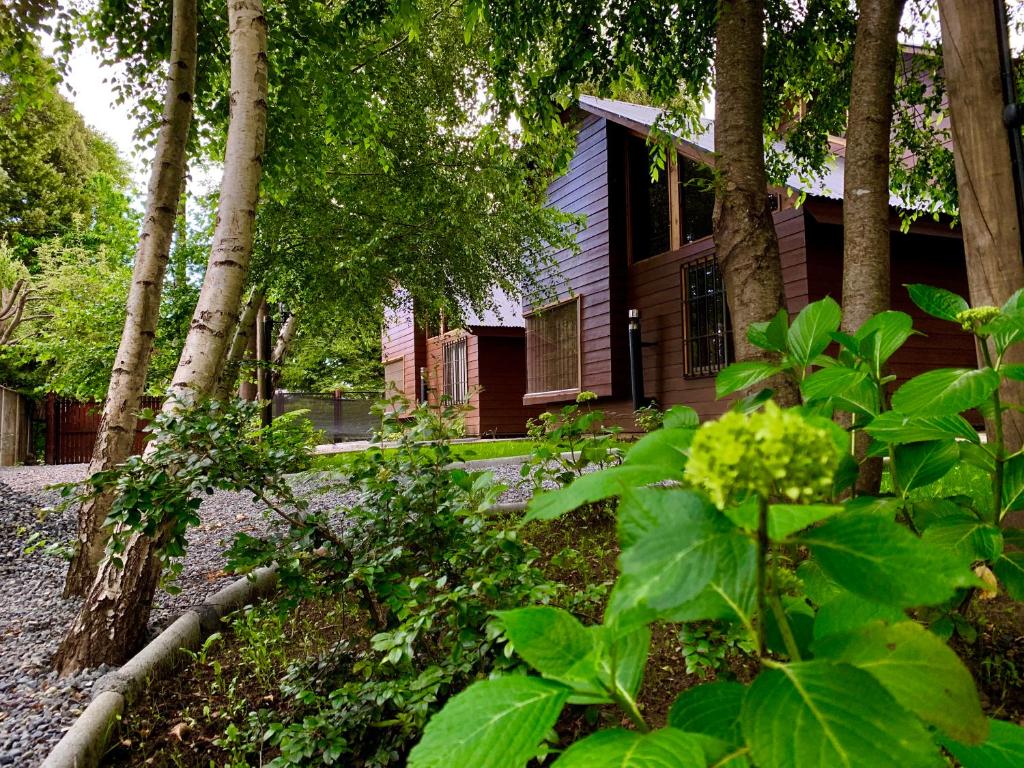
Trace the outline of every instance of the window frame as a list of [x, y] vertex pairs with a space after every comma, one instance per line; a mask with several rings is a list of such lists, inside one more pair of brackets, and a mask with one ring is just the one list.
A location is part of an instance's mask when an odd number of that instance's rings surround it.
[[622, 140], [622, 156], [625, 169], [625, 241], [628, 265], [633, 266], [679, 250], [684, 247], [693, 246], [712, 238], [712, 233], [688, 242], [684, 240], [682, 196], [680, 192], [682, 168], [679, 158], [713, 168], [713, 164], [698, 152], [687, 151], [675, 144], [668, 156], [665, 172], [668, 187], [669, 209], [669, 249], [637, 259], [634, 246], [634, 191], [632, 187], [633, 170], [631, 166], [630, 142], [635, 141], [642, 141], [646, 146], [647, 136], [635, 130], [628, 130]]
[[[526, 345], [527, 379], [527, 390], [524, 394], [523, 404], [549, 402], [572, 398], [582, 390], [582, 294], [576, 294], [564, 299], [553, 301], [538, 307], [533, 308], [524, 313], [524, 325]], [[575, 303], [576, 309], [575, 315], [576, 329], [575, 336], [576, 358], [576, 386], [567, 388], [551, 390], [529, 391], [531, 380], [529, 367], [531, 358], [530, 351], [530, 340], [531, 336], [529, 324], [537, 316], [555, 309], [559, 309], [571, 303]]]
[[[683, 379], [692, 379], [713, 378], [719, 372], [732, 363], [735, 356], [734, 330], [731, 321], [724, 278], [718, 265], [716, 256], [713, 252], [709, 254], [703, 254], [680, 264], [681, 316]], [[688, 275], [691, 270], [698, 269], [709, 263], [715, 264], [721, 289], [715, 293], [721, 296], [723, 313], [722, 320], [726, 330], [726, 335], [722, 357], [718, 364], [699, 367], [694, 365], [691, 353], [691, 346], [695, 338], [690, 327], [690, 311], [691, 305]]]
[[[442, 336], [441, 343], [441, 353], [442, 379], [441, 393], [443, 397], [448, 398], [447, 402], [454, 405], [461, 405], [469, 402], [471, 396], [469, 384], [468, 347], [469, 334], [456, 332]], [[455, 358], [449, 361], [449, 353], [461, 347], [461, 358]], [[458, 382], [453, 372], [458, 368]], [[456, 389], [460, 390], [457, 397], [452, 392]]]

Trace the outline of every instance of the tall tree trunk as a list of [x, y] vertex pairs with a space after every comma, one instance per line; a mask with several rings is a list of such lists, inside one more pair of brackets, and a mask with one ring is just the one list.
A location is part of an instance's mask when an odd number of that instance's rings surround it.
[[[254, 223], [266, 129], [267, 87], [266, 22], [260, 0], [228, 0], [231, 67], [231, 112], [214, 243], [204, 283], [181, 358], [170, 388], [172, 395], [191, 397], [210, 395], [218, 379], [231, 331], [237, 320], [241, 295], [251, 255]], [[121, 569], [109, 558], [104, 560], [80, 610], [54, 661], [63, 675], [103, 663], [119, 665], [135, 651], [144, 635], [161, 572], [160, 551], [165, 546], [170, 527], [164, 525], [152, 539], [135, 532], [127, 536]], [[174, 397], [169, 397], [164, 409], [174, 409]]]
[[260, 307], [256, 319], [256, 399], [264, 402], [272, 398], [272, 391], [268, 391], [267, 372], [271, 364], [270, 355], [272, 351], [268, 328], [269, 307], [265, 300]]
[[275, 390], [281, 377], [281, 369], [296, 335], [298, 327], [296, 313], [291, 313], [280, 328], [271, 356], [271, 363], [273, 367], [272, 380], [272, 386]]
[[[786, 304], [777, 237], [769, 205], [764, 157], [763, 94], [764, 21], [762, 0], [719, 0], [715, 60], [716, 83], [715, 130], [716, 169], [721, 177], [716, 192], [714, 231], [717, 258], [722, 270], [733, 327], [737, 360], [752, 360], [764, 357], [763, 352], [748, 342], [746, 332], [751, 323], [770, 320]], [[798, 391], [792, 382], [778, 377], [770, 382], [777, 399], [784, 404], [798, 403]]]
[[[964, 237], [971, 306], [1000, 306], [1024, 283], [1024, 270], [1008, 135], [1002, 121], [1003, 103], [997, 36], [999, 32], [992, 3], [969, 0], [939, 0], [945, 79], [949, 95], [950, 114], [960, 213]], [[1024, 414], [1011, 410], [1004, 412], [1004, 429], [1007, 448], [1012, 452], [1024, 446]], [[1024, 403], [1024, 382], [1011, 381], [1001, 389], [1004, 402]], [[1024, 349], [1019, 345], [1010, 349], [1007, 357], [1012, 362], [1024, 362]]]
[[238, 381], [242, 361], [250, 345], [250, 338], [255, 339], [255, 325], [257, 312], [264, 299], [262, 292], [254, 288], [241, 312], [231, 344], [228, 350], [225, 362], [216, 393], [216, 399], [224, 400], [230, 397]]
[[[843, 330], [851, 334], [873, 315], [890, 308], [890, 214], [889, 155], [898, 45], [897, 34], [905, 0], [859, 0], [845, 160], [843, 223], [844, 236], [843, 285]], [[855, 436], [855, 453], [862, 466], [856, 488], [861, 492], [878, 492], [882, 474], [882, 458], [865, 458], [869, 439], [865, 433], [858, 431]]]
[[[176, 214], [185, 176], [187, 138], [191, 120], [197, 56], [197, 17], [196, 0], [173, 0], [172, 45], [164, 107], [147, 195], [147, 206], [134, 264], [133, 277], [127, 302], [127, 314], [89, 467], [89, 474], [107, 470], [126, 460], [131, 452], [159, 316], [160, 301], [174, 229]], [[92, 583], [105, 549], [107, 536], [102, 526], [112, 502], [110, 495], [103, 495], [81, 507], [78, 518], [77, 549], [69, 567], [64, 590], [65, 596], [84, 594]]]

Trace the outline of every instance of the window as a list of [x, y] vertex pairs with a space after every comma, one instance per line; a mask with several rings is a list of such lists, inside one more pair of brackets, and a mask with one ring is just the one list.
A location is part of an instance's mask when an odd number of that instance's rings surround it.
[[404, 394], [405, 385], [404, 376], [404, 358], [397, 359], [385, 362], [384, 369], [385, 395], [390, 395], [396, 392]]
[[631, 243], [632, 261], [637, 262], [671, 249], [671, 207], [670, 203], [668, 169], [661, 169], [657, 180], [652, 180], [650, 159], [645, 139], [630, 137], [628, 144], [628, 157], [629, 223]]
[[711, 376], [726, 366], [734, 357], [731, 322], [726, 301], [724, 283], [714, 256], [684, 265], [682, 269], [683, 313], [684, 375], [688, 377]]
[[579, 298], [567, 302], [538, 311], [526, 317], [528, 393], [553, 392], [580, 388], [579, 323]]
[[678, 155], [678, 170], [679, 198], [682, 211], [680, 218], [680, 241], [685, 244], [712, 235], [712, 221], [715, 199], [713, 184], [713, 173], [709, 166]]
[[444, 378], [443, 383], [443, 392], [446, 398], [453, 404], [465, 403], [469, 398], [467, 339], [464, 335], [462, 338], [444, 341], [442, 348]]

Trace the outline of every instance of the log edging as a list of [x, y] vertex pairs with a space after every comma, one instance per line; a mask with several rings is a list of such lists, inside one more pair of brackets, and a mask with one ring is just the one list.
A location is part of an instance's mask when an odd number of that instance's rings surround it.
[[185, 612], [125, 664], [98, 679], [93, 688], [93, 699], [45, 759], [40, 768], [94, 768], [99, 765], [121, 715], [141, 691], [154, 681], [164, 678], [181, 662], [181, 650], [194, 650], [211, 634], [218, 629], [223, 618], [229, 613], [270, 593], [277, 584], [276, 568], [260, 568], [226, 586], [207, 598], [201, 605]]

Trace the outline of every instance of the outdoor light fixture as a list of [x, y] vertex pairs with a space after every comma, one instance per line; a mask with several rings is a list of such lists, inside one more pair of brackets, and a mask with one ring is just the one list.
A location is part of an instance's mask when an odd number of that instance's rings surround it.
[[632, 307], [628, 312], [628, 338], [631, 390], [634, 411], [646, 406], [650, 403], [644, 395], [644, 381], [642, 348], [646, 346], [642, 340], [640, 317], [640, 310]]

